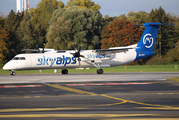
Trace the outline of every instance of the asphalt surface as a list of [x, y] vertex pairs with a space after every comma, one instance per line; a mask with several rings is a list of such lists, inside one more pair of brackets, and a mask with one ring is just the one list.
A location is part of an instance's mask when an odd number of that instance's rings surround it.
[[92, 74], [88, 74], [50, 75], [27, 75], [5, 76], [7, 75], [0, 76], [0, 119], [21, 120], [25, 119], [29, 120], [33, 119], [34, 120], [58, 120], [65, 119], [69, 120], [73, 119], [78, 120], [113, 120], [134, 119], [132, 120], [141, 119], [175, 120], [179, 120], [179, 83], [171, 81], [167, 81], [168, 78], [173, 77], [179, 76], [179, 73], [128, 73], [122, 74], [123, 73], [118, 73], [114, 74], [106, 74], [100, 75]]

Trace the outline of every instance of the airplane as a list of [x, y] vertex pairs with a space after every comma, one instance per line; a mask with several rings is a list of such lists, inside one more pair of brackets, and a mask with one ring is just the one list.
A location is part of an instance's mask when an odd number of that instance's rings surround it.
[[[84, 50], [81, 50], [81, 45], [78, 50], [74, 44], [74, 48], [76, 50], [63, 50], [45, 49], [37, 50], [42, 52], [42, 53], [20, 54], [16, 55], [13, 59], [8, 62], [3, 66], [3, 70], [7, 70], [11, 71], [10, 75], [15, 75], [14, 71], [19, 70], [31, 70], [52, 69], [62, 69], [61, 73], [64, 74], [68, 74], [68, 68], [80, 68], [78, 67], [87, 68], [96, 67], [97, 69], [97, 74], [103, 74], [103, 69], [100, 68], [103, 67], [110, 67], [123, 65], [151, 56], [155, 54], [153, 51], [158, 31], [159, 27], [162, 25], [175, 25], [171, 23], [146, 23], [139, 25], [135, 25], [138, 26], [143, 26], [146, 28], [145, 29], [140, 40], [137, 44], [132, 45], [123, 47], [114, 47], [107, 49]], [[29, 50], [24, 50], [27, 51]]]

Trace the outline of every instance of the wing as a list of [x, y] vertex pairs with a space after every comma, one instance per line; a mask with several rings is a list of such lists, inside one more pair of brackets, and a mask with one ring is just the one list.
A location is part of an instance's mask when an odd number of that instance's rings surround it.
[[25, 51], [34, 52], [39, 52], [39, 50], [35, 49], [24, 49], [21, 51]]
[[104, 54], [113, 54], [117, 53], [124, 52], [128, 51], [130, 49], [134, 49], [134, 47], [118, 47], [118, 48], [104, 49], [99, 49], [91, 51], [94, 52]]
[[[44, 48], [41, 48], [37, 49], [23, 49], [22, 51], [28, 52], [26, 51], [33, 52], [37, 52], [42, 53], [43, 49]], [[52, 53], [57, 52], [53, 49], [46, 49], [45, 47], [44, 52], [44, 53], [49, 52], [51, 53], [52, 51]]]

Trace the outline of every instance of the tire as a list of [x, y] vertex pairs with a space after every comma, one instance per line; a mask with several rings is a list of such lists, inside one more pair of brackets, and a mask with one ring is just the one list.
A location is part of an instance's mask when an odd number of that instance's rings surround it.
[[97, 74], [103, 74], [103, 69], [97, 69]]
[[60, 72], [63, 74], [68, 74], [68, 70], [66, 69], [64, 69]]
[[10, 75], [15, 75], [15, 72], [12, 71]]

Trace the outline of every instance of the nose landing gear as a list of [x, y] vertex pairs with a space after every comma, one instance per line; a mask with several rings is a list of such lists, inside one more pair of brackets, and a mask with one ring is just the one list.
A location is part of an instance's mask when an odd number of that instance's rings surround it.
[[11, 71], [10, 75], [15, 75], [15, 72], [13, 71]]

